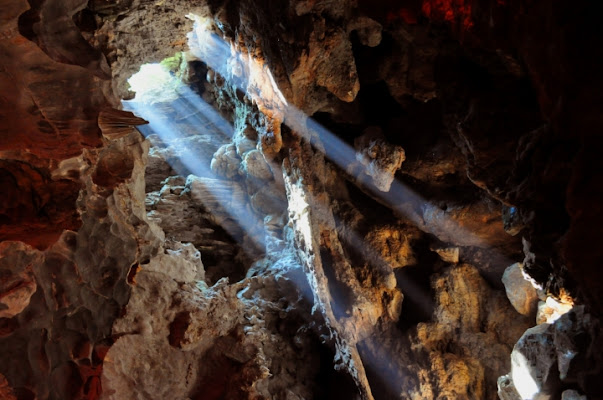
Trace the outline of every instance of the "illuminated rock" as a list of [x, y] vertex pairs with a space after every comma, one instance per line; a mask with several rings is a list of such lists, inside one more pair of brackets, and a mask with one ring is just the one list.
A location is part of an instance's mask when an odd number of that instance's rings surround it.
[[412, 227], [406, 226], [385, 226], [381, 227], [377, 226], [366, 235], [365, 239], [376, 254], [369, 255], [378, 262], [384, 262], [392, 268], [400, 268], [417, 263], [416, 255], [412, 245], [419, 237], [420, 233]]
[[552, 323], [556, 321], [560, 317], [570, 311], [574, 306], [573, 302], [567, 302], [548, 296], [545, 301], [539, 301], [536, 319], [537, 324], [546, 323]]
[[[529, 326], [529, 320], [523, 317], [519, 318], [502, 293], [494, 293], [475, 268], [464, 263], [447, 268], [433, 281], [436, 302], [433, 314], [433, 322], [419, 323], [416, 329], [416, 335], [412, 339], [412, 349], [416, 351], [426, 351], [429, 355], [429, 363], [417, 362], [412, 370], [421, 377], [420, 385], [406, 389], [415, 393], [416, 398], [432, 398], [430, 393], [446, 391], [449, 396], [459, 397], [496, 398], [497, 377], [509, 367], [508, 350], [521, 335], [523, 327]], [[451, 351], [452, 347], [462, 349], [461, 351]]]
[[557, 388], [556, 375], [557, 360], [554, 345], [554, 328], [549, 324], [542, 324], [527, 330], [515, 346], [511, 355], [512, 369], [511, 375], [516, 389], [522, 399], [529, 399], [546, 400], [551, 398]]
[[512, 368], [510, 376], [520, 398], [548, 399], [560, 395], [564, 384], [571, 383], [577, 384], [582, 388], [589, 387], [599, 372], [586, 367], [589, 358], [601, 339], [601, 333], [591, 325], [591, 316], [584, 313], [584, 306], [578, 306], [561, 316], [551, 324], [543, 323], [527, 330], [515, 346], [511, 355]]
[[360, 172], [371, 177], [373, 184], [380, 190], [384, 192], [389, 191], [396, 172], [401, 166], [404, 160], [406, 159], [404, 150], [400, 146], [396, 146], [389, 144], [378, 130], [373, 129], [369, 129], [365, 134], [355, 139], [354, 146], [357, 152], [356, 159], [362, 167]]
[[272, 178], [272, 173], [261, 152], [257, 150], [251, 150], [246, 152], [243, 158], [241, 165], [243, 171], [253, 177], [264, 180], [268, 180]]
[[445, 248], [437, 248], [433, 249], [440, 257], [443, 261], [450, 263], [457, 263], [459, 262], [459, 258], [460, 250], [458, 247], [447, 247]]
[[232, 178], [238, 174], [239, 168], [241, 161], [240, 157], [237, 154], [234, 144], [226, 144], [221, 147], [214, 155], [211, 162], [211, 169], [216, 173], [226, 178]]
[[536, 290], [532, 285], [531, 282], [524, 277], [521, 264], [519, 263], [515, 263], [507, 268], [503, 274], [502, 281], [505, 287], [506, 293], [509, 300], [518, 313], [527, 316], [535, 317], [537, 309], [538, 297]]

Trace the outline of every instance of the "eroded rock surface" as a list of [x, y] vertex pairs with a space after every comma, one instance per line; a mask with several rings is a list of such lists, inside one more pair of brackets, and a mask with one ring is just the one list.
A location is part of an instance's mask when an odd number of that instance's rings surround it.
[[506, 293], [509, 300], [518, 313], [526, 316], [530, 316], [534, 317], [536, 315], [538, 300], [538, 295], [536, 290], [531, 283], [524, 277], [521, 264], [517, 263], [508, 267], [503, 274], [502, 281], [505, 287]]
[[600, 356], [594, 353], [595, 346], [599, 346], [601, 339], [601, 333], [598, 323], [592, 324], [591, 315], [584, 315], [584, 306], [578, 306], [560, 317], [552, 324], [544, 323], [532, 328], [528, 329], [514, 347], [511, 357], [512, 364], [511, 373], [503, 380], [506, 386], [512, 386], [516, 390], [506, 389], [507, 394], [505, 398], [512, 399], [537, 398], [541, 399], [574, 396], [580, 398], [579, 392], [566, 388], [576, 385], [583, 391], [591, 393], [593, 397], [599, 396], [601, 392], [600, 385], [595, 382], [598, 371], [592, 367]]

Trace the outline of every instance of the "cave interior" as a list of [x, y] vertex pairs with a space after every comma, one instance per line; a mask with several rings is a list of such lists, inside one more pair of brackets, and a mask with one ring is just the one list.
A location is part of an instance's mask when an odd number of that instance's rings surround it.
[[603, 121], [603, 34], [599, 28], [603, 2], [588, 0], [2, 0], [0, 7], [0, 329], [0, 400], [84, 400], [393, 399], [603, 400], [603, 273], [603, 253], [594, 242], [603, 227], [603, 160], [599, 154]]

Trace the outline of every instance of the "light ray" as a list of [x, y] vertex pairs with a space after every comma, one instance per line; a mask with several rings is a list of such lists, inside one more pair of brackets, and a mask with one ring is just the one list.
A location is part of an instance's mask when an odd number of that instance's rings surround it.
[[[156, 134], [164, 144], [174, 146], [187, 137], [198, 135], [207, 135], [212, 130], [208, 129], [208, 121], [224, 135], [232, 137], [232, 126], [214, 111], [209, 113], [210, 106], [197, 96], [196, 100], [192, 101], [194, 92], [179, 88], [179, 93], [186, 93], [188, 98], [185, 102], [171, 101], [169, 109], [172, 114], [167, 115], [165, 105], [160, 104], [134, 100], [123, 102], [125, 108], [130, 110], [149, 121], [149, 125], [145, 126], [141, 130], [145, 135]], [[209, 185], [203, 185], [202, 190], [206, 190], [208, 204], [204, 205], [208, 211], [212, 212], [214, 202], [219, 202], [222, 209], [247, 233], [257, 248], [264, 248], [264, 236], [258, 232], [258, 227], [263, 227], [263, 222], [250, 208], [249, 204], [243, 201], [245, 197], [242, 192], [240, 197], [232, 193], [233, 199], [222, 198], [226, 194]], [[214, 179], [221, 179], [209, 167], [211, 160], [206, 158], [201, 154], [186, 147], [180, 149], [178, 156], [182, 164], [186, 167], [186, 171], [176, 171], [180, 173], [189, 173], [198, 177], [206, 177]], [[190, 117], [191, 107], [200, 112], [194, 119], [196, 123], [189, 126], [194, 131], [185, 136], [181, 132], [176, 120]], [[236, 237], [236, 233], [230, 229], [231, 236]], [[227, 224], [224, 228], [228, 230]]]
[[[189, 36], [190, 52], [204, 62], [227, 82], [249, 96], [257, 105], [260, 111], [269, 110], [271, 115], [288, 125], [294, 133], [300, 135], [322, 153], [325, 157], [344, 171], [356, 161], [357, 153], [352, 147], [302, 111], [289, 103], [279, 89], [276, 80], [267, 66], [257, 61], [249, 54], [243, 55], [232, 45], [210, 31], [208, 21], [194, 16], [190, 17], [196, 21], [194, 30]], [[443, 214], [443, 221], [437, 230], [430, 231], [429, 225], [425, 223], [422, 213], [429, 208], [430, 203], [398, 179], [394, 179], [388, 192], [379, 191], [366, 176], [354, 181], [374, 198], [405, 217], [423, 230], [435, 234], [439, 231], [446, 231], [452, 224], [451, 218]], [[181, 103], [175, 108], [182, 118], [189, 119], [198, 126], [196, 134], [207, 134], [201, 127], [209, 125], [226, 137], [233, 137], [233, 128], [213, 108], [187, 87], [180, 85], [175, 90]], [[175, 123], [158, 115], [156, 107], [135, 102], [128, 102], [128, 107], [149, 121], [151, 127], [165, 143], [174, 143], [182, 138]], [[290, 210], [300, 207], [300, 233], [306, 241], [312, 241], [311, 223], [305, 214], [308, 207], [316, 209], [315, 215], [326, 215], [326, 210], [319, 210], [320, 205], [308, 203], [304, 193], [295, 192], [290, 197]], [[248, 234], [255, 231], [262, 222], [259, 217], [242, 206], [224, 205], [224, 207]], [[181, 156], [183, 164], [196, 176], [212, 176], [208, 160], [202, 160], [187, 148]], [[423, 307], [432, 303], [428, 293], [410, 281], [400, 283], [404, 294]], [[354, 232], [347, 239], [370, 258], [384, 261], [379, 253]], [[464, 235], [474, 238], [474, 242], [482, 242], [482, 247], [490, 247], [461, 226], [449, 235]], [[378, 370], [383, 361], [366, 356], [362, 361]], [[309, 275], [313, 288], [320, 288], [315, 277]], [[297, 197], [305, 199], [298, 205], [294, 204]], [[319, 300], [330, 299], [333, 293]], [[265, 244], [263, 235], [260, 244]], [[388, 382], [393, 388], [395, 383]], [[335, 302], [343, 301], [335, 298]]]
[[[356, 152], [354, 148], [339, 138], [315, 120], [296, 107], [287, 103], [268, 68], [250, 56], [243, 56], [221, 38], [208, 29], [210, 22], [199, 18], [195, 25], [194, 34], [188, 36], [192, 54], [199, 58], [227, 80], [233, 77], [238, 78], [231, 81], [240, 90], [249, 94], [259, 106], [265, 104], [264, 108], [276, 111], [283, 116], [284, 123], [292, 128], [294, 132], [320, 147], [325, 156], [344, 171], [356, 161]], [[438, 232], [430, 230], [419, 213], [429, 202], [396, 178], [393, 182], [388, 192], [377, 191], [367, 178], [357, 178], [358, 182], [377, 199], [408, 219], [418, 226], [437, 236]], [[460, 230], [464, 236], [474, 238], [473, 242], [482, 242], [482, 247], [489, 247], [487, 243], [477, 239], [473, 233], [465, 229]], [[233, 64], [230, 59], [235, 59], [238, 66], [246, 60], [248, 64], [243, 64], [242, 69], [235, 74], [230, 68]], [[444, 221], [439, 228], [445, 230], [451, 221], [449, 217], [442, 215]], [[254, 98], [254, 94], [259, 91], [263, 96]], [[458, 235], [459, 229], [455, 229], [450, 235]], [[320, 139], [318, 144], [315, 135]]]

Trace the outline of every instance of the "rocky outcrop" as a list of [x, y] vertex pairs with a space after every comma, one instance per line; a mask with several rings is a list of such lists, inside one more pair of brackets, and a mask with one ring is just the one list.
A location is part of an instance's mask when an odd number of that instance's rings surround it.
[[505, 287], [506, 293], [509, 300], [517, 312], [523, 315], [534, 317], [536, 314], [538, 302], [538, 295], [536, 290], [530, 282], [523, 275], [521, 264], [517, 263], [508, 267], [503, 274], [502, 281]]
[[[0, 180], [4, 195], [0, 205], [0, 241], [20, 240], [43, 251], [58, 240], [64, 229], [75, 230], [82, 224], [76, 209], [77, 192], [81, 187], [76, 177], [53, 176], [53, 172], [69, 159], [76, 158], [84, 148], [94, 148], [102, 145], [97, 120], [100, 108], [116, 100], [107, 91], [111, 81], [100, 79], [104, 74], [101, 65], [98, 51], [82, 45], [77, 28], [68, 22], [64, 30], [53, 33], [53, 27], [65, 23], [65, 13], [56, 11], [54, 3], [41, 2], [37, 9], [30, 9], [28, 2], [13, 1], [3, 4], [2, 11], [0, 51], [3, 61], [0, 69], [1, 115], [2, 123], [0, 145]], [[69, 4], [63, 8], [73, 15], [82, 4]], [[89, 68], [82, 68], [74, 60], [82, 60], [88, 56]], [[72, 86], [63, 83], [72, 82]]]
[[459, 398], [496, 398], [496, 391], [495, 387], [497, 374], [508, 370], [509, 362], [507, 356], [509, 349], [530, 323], [528, 319], [518, 317], [501, 293], [494, 292], [479, 275], [477, 269], [468, 265], [460, 265], [443, 272], [433, 283], [436, 295], [436, 305], [433, 323], [418, 324], [412, 347], [415, 352], [426, 352], [428, 363], [418, 366], [419, 386], [413, 389], [410, 398], [430, 398], [444, 395]]
[[[77, 206], [83, 224], [78, 232], [64, 231], [59, 240], [44, 252], [18, 242], [2, 242], [2, 271], [10, 272], [8, 292], [3, 293], [2, 300], [9, 307], [3, 312], [1, 346], [3, 356], [12, 359], [12, 363], [3, 363], [2, 372], [19, 398], [35, 395], [44, 398], [66, 398], [97, 397], [101, 390], [100, 377], [106, 352], [112, 343], [111, 328], [121, 309], [128, 302], [130, 290], [125, 280], [129, 270], [155, 253], [162, 234], [145, 223], [145, 212], [141, 196], [144, 185], [141, 174], [144, 169], [144, 156], [148, 147], [141, 141], [138, 133], [133, 129], [131, 134], [108, 144], [102, 150], [89, 150], [84, 153], [84, 160], [91, 166], [82, 171], [80, 178], [83, 187]], [[101, 172], [95, 166], [108, 154], [118, 154], [132, 163], [130, 170], [132, 175], [127, 182], [112, 188], [102, 186]], [[30, 289], [36, 290], [27, 297]], [[16, 266], [23, 268], [20, 273]]]
[[[234, 282], [242, 279], [245, 275], [247, 269], [253, 260], [254, 248], [247, 248], [247, 253], [241, 244], [247, 234], [236, 222], [230, 219], [230, 215], [220, 206], [212, 208], [206, 198], [199, 198], [200, 191], [195, 189], [200, 183], [200, 178], [191, 177], [187, 182], [183, 177], [173, 176], [166, 179], [164, 185], [159, 192], [151, 192], [147, 194], [147, 210], [149, 220], [158, 224], [165, 233], [166, 237], [174, 241], [190, 243], [202, 252], [208, 281], [215, 284], [220, 278], [227, 277]], [[206, 183], [214, 188], [223, 183], [214, 180]], [[243, 198], [243, 204], [247, 201]]]
[[[528, 329], [514, 347], [511, 357], [512, 364], [511, 373], [499, 381], [499, 390], [505, 393], [501, 398], [506, 399], [542, 398], [542, 399], [559, 397], [566, 398], [580, 398], [580, 393], [590, 393], [590, 396], [597, 397], [601, 395], [600, 384], [596, 382], [599, 372], [598, 367], [594, 367], [599, 357], [596, 347], [600, 345], [601, 334], [598, 322], [593, 321], [591, 315], [584, 315], [584, 306], [578, 306], [561, 316], [554, 323], [544, 323], [535, 327]], [[567, 387], [580, 387], [579, 391]]]
[[[386, 142], [379, 130], [370, 130], [361, 136], [355, 139], [354, 144], [356, 151], [356, 160], [359, 164], [360, 173], [370, 176], [374, 185], [381, 191], [388, 192], [395, 177], [395, 175], [405, 159], [405, 154], [403, 149], [398, 146], [393, 146]], [[354, 166], [350, 166], [351, 171], [352, 175]]]

